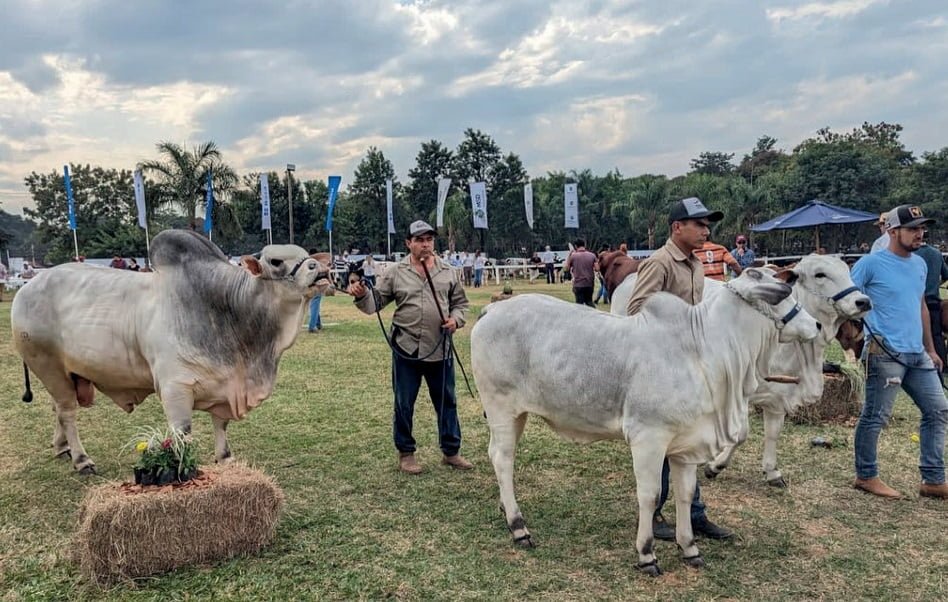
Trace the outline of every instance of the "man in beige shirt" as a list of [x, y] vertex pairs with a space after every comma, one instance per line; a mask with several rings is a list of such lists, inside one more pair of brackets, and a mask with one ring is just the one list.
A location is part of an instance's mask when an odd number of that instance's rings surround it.
[[[468, 303], [463, 287], [457, 280], [450, 265], [437, 257], [434, 251], [435, 229], [421, 220], [411, 223], [406, 243], [409, 253], [402, 261], [389, 267], [379, 278], [377, 286], [370, 295], [362, 282], [353, 283], [347, 291], [355, 297], [355, 304], [363, 313], [372, 314], [392, 301], [396, 303], [392, 326], [394, 410], [393, 427], [394, 442], [399, 454], [399, 469], [410, 474], [419, 474], [423, 470], [415, 457], [416, 446], [412, 433], [414, 406], [423, 378], [427, 384], [437, 416], [440, 446], [444, 455], [442, 463], [457, 469], [469, 470], [474, 466], [459, 454], [461, 434], [457, 411], [454, 369], [450, 336], [456, 329], [464, 326]], [[426, 266], [436, 293], [434, 296], [425, 274]]]
[[[693, 253], [696, 249], [700, 249], [708, 239], [711, 223], [719, 221], [724, 217], [720, 211], [709, 211], [696, 196], [675, 202], [669, 210], [670, 236], [665, 245], [640, 264], [636, 284], [628, 304], [628, 315], [636, 315], [650, 296], [659, 291], [671, 293], [693, 306], [701, 302], [704, 288], [704, 273], [702, 263]], [[733, 533], [713, 523], [706, 517], [705, 506], [700, 497], [700, 488], [697, 483], [691, 508], [692, 527], [695, 534], [715, 539], [729, 539]], [[667, 459], [663, 463], [661, 496], [653, 520], [654, 537], [674, 542], [675, 534], [673, 526], [666, 522], [660, 511], [668, 498], [669, 466]]]

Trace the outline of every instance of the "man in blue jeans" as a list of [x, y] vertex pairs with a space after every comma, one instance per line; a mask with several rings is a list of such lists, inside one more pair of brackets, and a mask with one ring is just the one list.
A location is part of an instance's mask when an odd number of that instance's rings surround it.
[[889, 241], [887, 249], [862, 257], [852, 269], [852, 281], [870, 297], [874, 308], [866, 317], [866, 346], [863, 354], [867, 362], [866, 399], [855, 433], [855, 488], [885, 498], [898, 498], [902, 496], [878, 477], [877, 449], [880, 432], [890, 418], [895, 399], [901, 386], [921, 411], [919, 468], [921, 473], [920, 496], [948, 499], [948, 486], [945, 482], [944, 452], [948, 407], [939, 376], [943, 366], [933, 344], [928, 310], [924, 298], [927, 269], [924, 259], [912, 253], [921, 246], [927, 225], [935, 220], [925, 217], [917, 206], [902, 205], [889, 212], [887, 218]]

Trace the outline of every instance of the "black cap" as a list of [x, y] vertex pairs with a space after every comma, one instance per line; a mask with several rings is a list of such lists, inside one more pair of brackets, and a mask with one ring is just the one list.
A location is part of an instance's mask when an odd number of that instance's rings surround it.
[[886, 225], [887, 229], [891, 229], [903, 227], [912, 228], [933, 223], [936, 221], [932, 218], [926, 218], [919, 207], [910, 205], [901, 205], [887, 212]]
[[711, 211], [706, 208], [699, 198], [695, 197], [690, 197], [677, 201], [670, 206], [668, 219], [669, 223], [676, 221], [705, 218], [711, 222], [716, 222], [721, 220], [724, 216], [722, 212], [718, 211]]

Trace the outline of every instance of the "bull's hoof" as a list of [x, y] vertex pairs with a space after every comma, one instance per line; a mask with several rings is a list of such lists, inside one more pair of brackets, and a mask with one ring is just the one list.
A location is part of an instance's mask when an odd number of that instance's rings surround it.
[[715, 479], [719, 475], [721, 471], [713, 469], [710, 465], [706, 465], [704, 471], [705, 477], [708, 479]]
[[701, 569], [705, 567], [705, 562], [700, 554], [696, 554], [695, 556], [689, 557], [682, 557], [682, 561], [690, 568]]
[[641, 563], [637, 564], [637, 568], [642, 572], [652, 577], [657, 577], [662, 575], [663, 573], [658, 564], [656, 559], [652, 561], [647, 563]]
[[766, 481], [768, 485], [777, 488], [787, 488], [788, 484], [787, 483], [782, 476], [779, 476]]
[[94, 464], [87, 464], [78, 470], [79, 474], [83, 476], [90, 476], [98, 474], [96, 470]]
[[527, 534], [513, 539], [515, 545], [520, 548], [528, 549], [532, 549], [537, 547], [536, 543], [532, 539], [531, 534]]

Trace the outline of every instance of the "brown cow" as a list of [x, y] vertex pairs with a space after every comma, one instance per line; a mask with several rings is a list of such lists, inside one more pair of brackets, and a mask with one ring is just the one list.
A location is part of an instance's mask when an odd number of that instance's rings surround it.
[[599, 256], [599, 269], [605, 282], [606, 288], [610, 295], [626, 277], [637, 272], [640, 261], [629, 257], [625, 252], [621, 251], [610, 251], [602, 252]]

